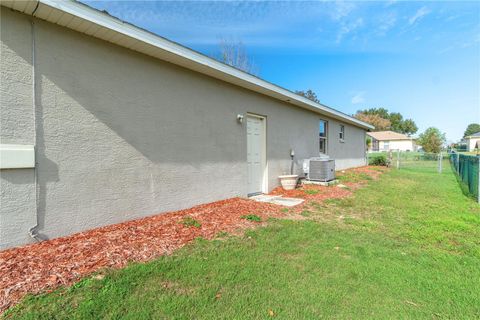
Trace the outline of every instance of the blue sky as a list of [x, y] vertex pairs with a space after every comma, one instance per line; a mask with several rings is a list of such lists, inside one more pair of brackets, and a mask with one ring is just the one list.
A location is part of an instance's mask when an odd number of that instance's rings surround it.
[[421, 131], [434, 125], [447, 134], [447, 140], [454, 141], [460, 139], [468, 123], [480, 122], [480, 2], [446, 2], [378, 1], [334, 2], [274, 1], [268, 2], [208, 1], [182, 2], [178, 1], [116, 2], [82, 1], [88, 4], [150, 31], [208, 55], [217, 54], [221, 38], [243, 42], [249, 54], [259, 69], [260, 77], [291, 90], [313, 89], [322, 102], [351, 115], [362, 108], [383, 107], [415, 120]]

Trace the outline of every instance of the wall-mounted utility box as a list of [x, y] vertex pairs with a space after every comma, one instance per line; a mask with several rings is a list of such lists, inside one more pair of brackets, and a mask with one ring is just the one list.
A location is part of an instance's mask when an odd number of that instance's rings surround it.
[[0, 144], [0, 169], [30, 168], [35, 168], [35, 154], [33, 145], [22, 145], [4, 144]]

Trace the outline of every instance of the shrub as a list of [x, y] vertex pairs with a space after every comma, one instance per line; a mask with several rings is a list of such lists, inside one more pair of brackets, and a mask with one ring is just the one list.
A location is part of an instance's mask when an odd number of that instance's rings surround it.
[[387, 163], [387, 159], [385, 155], [379, 155], [375, 156], [369, 160], [369, 165], [383, 166], [387, 166], [388, 162]]
[[190, 227], [194, 227], [198, 228], [201, 227], [201, 223], [194, 219], [194, 218], [187, 216], [182, 218], [184, 219], [180, 222], [185, 226]]
[[249, 215], [245, 215], [240, 218], [245, 219], [250, 221], [259, 222], [263, 221], [262, 220], [261, 217], [257, 216], [259, 215], [251, 214], [247, 214]]

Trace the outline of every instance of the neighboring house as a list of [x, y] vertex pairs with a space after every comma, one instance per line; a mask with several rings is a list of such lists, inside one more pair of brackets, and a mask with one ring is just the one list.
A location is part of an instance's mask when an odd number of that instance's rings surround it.
[[43, 0], [15, 2], [2, 0], [1, 21], [1, 166], [0, 249], [32, 242], [34, 237], [41, 239], [58, 237], [97, 227], [228, 198], [270, 191], [279, 185], [278, 176], [290, 171], [291, 151], [295, 153], [295, 172], [301, 173], [301, 160], [324, 153], [335, 159], [337, 170], [365, 165], [365, 133], [373, 127], [334, 109], [318, 104], [284, 89], [77, 2]]
[[399, 151], [417, 151], [417, 146], [414, 139], [406, 135], [391, 131], [379, 131], [377, 132], [368, 132], [367, 134], [371, 139], [372, 141], [370, 145], [369, 151], [388, 151], [392, 150]]
[[464, 138], [465, 142], [466, 142], [467, 150], [468, 152], [472, 152], [476, 150], [476, 149], [480, 149], [480, 132], [478, 132], [476, 133], [471, 135]]

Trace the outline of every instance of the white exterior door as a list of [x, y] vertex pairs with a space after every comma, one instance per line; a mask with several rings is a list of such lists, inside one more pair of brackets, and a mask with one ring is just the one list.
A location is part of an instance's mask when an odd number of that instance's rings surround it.
[[250, 195], [264, 192], [264, 179], [266, 163], [265, 146], [265, 118], [249, 115], [247, 115], [247, 155], [248, 177], [248, 194]]

